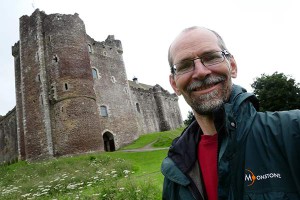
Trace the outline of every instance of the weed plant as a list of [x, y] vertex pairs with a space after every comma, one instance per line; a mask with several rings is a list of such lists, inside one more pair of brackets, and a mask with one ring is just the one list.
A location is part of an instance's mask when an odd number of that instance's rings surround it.
[[137, 180], [132, 177], [135, 172], [131, 163], [120, 158], [112, 158], [107, 155], [85, 155], [75, 157], [61, 158], [44, 162], [34, 163], [28, 163], [23, 161], [12, 165], [1, 166], [0, 189], [0, 199], [50, 199], [101, 199], [105, 200], [112, 199], [156, 199], [155, 195], [160, 191], [149, 181], [143, 181]]

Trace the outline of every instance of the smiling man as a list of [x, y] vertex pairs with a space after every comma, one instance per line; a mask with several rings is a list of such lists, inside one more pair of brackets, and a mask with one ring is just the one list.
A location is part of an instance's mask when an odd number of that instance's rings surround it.
[[[171, 68], [170, 83], [177, 95], [182, 95], [193, 111], [195, 119], [173, 143], [168, 153], [168, 157], [162, 162], [162, 172], [165, 177], [163, 192], [163, 199], [207, 199], [211, 200], [222, 199], [300, 199], [300, 157], [299, 153], [300, 141], [300, 110], [285, 112], [265, 113], [257, 112], [258, 104], [256, 97], [252, 94], [248, 93], [242, 88], [232, 83], [232, 78], [237, 77], [237, 65], [234, 58], [228, 50], [222, 38], [214, 31], [201, 27], [192, 27], [184, 30], [176, 37], [169, 49], [169, 63]], [[276, 174], [276, 176], [262, 176], [266, 174]]]

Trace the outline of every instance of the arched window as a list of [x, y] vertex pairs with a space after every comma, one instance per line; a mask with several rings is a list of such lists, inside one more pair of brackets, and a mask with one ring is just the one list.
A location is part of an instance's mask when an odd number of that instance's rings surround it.
[[103, 117], [107, 117], [108, 116], [107, 107], [105, 106], [100, 106], [100, 115]]
[[92, 68], [92, 73], [93, 79], [98, 79], [98, 71], [94, 68]]

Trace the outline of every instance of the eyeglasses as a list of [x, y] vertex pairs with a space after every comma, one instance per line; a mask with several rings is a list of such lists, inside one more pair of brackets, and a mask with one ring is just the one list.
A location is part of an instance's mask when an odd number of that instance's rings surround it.
[[174, 73], [177, 75], [181, 75], [194, 70], [195, 69], [195, 65], [194, 61], [198, 59], [200, 59], [201, 62], [206, 68], [211, 69], [212, 67], [213, 66], [218, 64], [224, 61], [225, 60], [225, 56], [229, 56], [231, 54], [226, 50], [221, 50], [223, 51], [219, 51], [205, 54], [200, 57], [197, 57], [193, 59], [187, 59], [182, 61], [178, 63], [173, 66]]

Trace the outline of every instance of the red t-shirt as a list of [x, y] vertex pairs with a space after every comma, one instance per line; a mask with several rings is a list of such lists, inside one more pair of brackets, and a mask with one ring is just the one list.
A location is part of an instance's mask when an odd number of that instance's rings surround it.
[[217, 158], [218, 138], [218, 134], [214, 134], [216, 135], [201, 135], [201, 139], [198, 146], [198, 159], [200, 166], [201, 171], [208, 200], [217, 200], [218, 193], [217, 192], [218, 185], [217, 164]]

